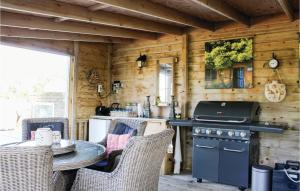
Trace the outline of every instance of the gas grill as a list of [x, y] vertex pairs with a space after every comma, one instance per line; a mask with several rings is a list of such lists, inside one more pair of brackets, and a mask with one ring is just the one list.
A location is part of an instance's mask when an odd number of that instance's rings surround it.
[[243, 128], [257, 120], [258, 120], [260, 109], [259, 104], [254, 102], [225, 102], [215, 101], [213, 102], [199, 102], [194, 111], [193, 136], [193, 148], [192, 171], [193, 177], [197, 178], [197, 181], [200, 182], [204, 179], [219, 183], [231, 185], [239, 187], [240, 191], [250, 186], [250, 170], [252, 165], [258, 163], [258, 138], [257, 133], [251, 132], [249, 128]]
[[194, 111], [193, 119], [187, 120], [170, 120], [169, 124], [173, 126], [192, 127], [193, 139], [192, 174], [200, 183], [204, 179], [219, 183], [237, 186], [241, 191], [250, 186], [251, 174], [250, 170], [252, 165], [258, 164], [259, 152], [258, 132], [275, 133], [282, 133], [287, 126], [285, 123], [261, 122], [258, 121], [261, 110], [259, 104], [255, 102], [221, 101], [200, 101], [197, 105]]

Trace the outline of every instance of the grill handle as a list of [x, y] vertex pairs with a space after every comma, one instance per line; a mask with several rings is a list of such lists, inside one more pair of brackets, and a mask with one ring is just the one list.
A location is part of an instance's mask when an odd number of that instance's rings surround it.
[[232, 123], [245, 123], [247, 120], [247, 118], [243, 118], [243, 120], [225, 120], [211, 119], [202, 119], [198, 117], [195, 118], [196, 121], [209, 122], [217, 122]]
[[225, 151], [234, 152], [241, 153], [245, 151], [244, 149], [240, 150], [233, 149], [229, 149], [225, 147], [224, 148], [223, 150]]
[[217, 147], [214, 147], [202, 145], [194, 145], [198, 148], [202, 148], [209, 149], [213, 149]]

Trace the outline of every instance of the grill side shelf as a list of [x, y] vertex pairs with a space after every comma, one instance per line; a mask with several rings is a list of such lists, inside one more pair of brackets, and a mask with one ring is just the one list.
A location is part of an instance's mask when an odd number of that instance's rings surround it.
[[286, 123], [273, 123], [261, 122], [257, 122], [259, 123], [254, 123], [249, 125], [248, 127], [250, 131], [262, 132], [271, 133], [278, 133], [282, 134], [284, 130], [286, 130], [288, 126]]
[[[278, 123], [270, 122], [272, 123], [264, 122], [252, 122], [254, 123], [240, 124], [232, 124], [229, 126], [234, 127], [238, 128], [236, 129], [245, 130], [249, 130], [255, 132], [277, 133], [283, 133], [283, 131], [287, 129], [288, 125], [285, 123]], [[214, 127], [215, 125], [215, 128], [221, 127], [225, 128], [230, 125], [229, 124], [223, 123], [217, 123], [203, 122], [199, 122], [192, 120], [170, 120], [169, 123], [170, 125], [175, 126], [189, 127], [196, 126], [200, 126], [204, 125], [205, 126], [210, 125], [210, 127]]]

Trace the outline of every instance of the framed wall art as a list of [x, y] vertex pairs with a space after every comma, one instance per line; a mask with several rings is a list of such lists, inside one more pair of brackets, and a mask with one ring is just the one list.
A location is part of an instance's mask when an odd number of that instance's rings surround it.
[[239, 38], [241, 39], [221, 40], [210, 42], [205, 42], [205, 79], [206, 83], [205, 87], [208, 89], [249, 88], [253, 87], [252, 73], [253, 71], [253, 38]]

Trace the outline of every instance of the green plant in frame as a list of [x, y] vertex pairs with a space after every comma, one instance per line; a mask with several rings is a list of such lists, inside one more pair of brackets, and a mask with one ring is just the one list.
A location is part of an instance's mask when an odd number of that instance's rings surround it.
[[205, 43], [205, 70], [206, 88], [249, 88], [253, 87], [252, 84], [252, 62], [253, 58], [252, 54], [253, 48], [253, 38], [240, 38], [242, 39], [222, 40], [210, 42]]
[[210, 68], [211, 69], [219, 70], [229, 68], [233, 66], [233, 64], [238, 63], [248, 63], [252, 61], [252, 39], [246, 38], [242, 38], [242, 39], [223, 41], [221, 41], [209, 42], [205, 44], [205, 59], [206, 67]]

